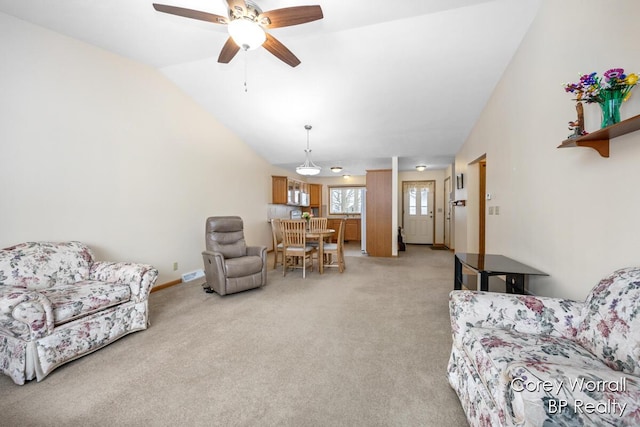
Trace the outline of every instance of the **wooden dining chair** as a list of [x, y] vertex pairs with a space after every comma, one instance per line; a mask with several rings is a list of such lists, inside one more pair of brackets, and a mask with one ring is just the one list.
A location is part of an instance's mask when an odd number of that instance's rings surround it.
[[336, 243], [324, 243], [324, 258], [326, 259], [321, 261], [324, 262], [324, 267], [337, 267], [341, 274], [346, 268], [344, 256], [344, 235], [346, 223], [346, 219], [341, 219], [338, 231]]
[[324, 217], [311, 217], [309, 221], [309, 229], [312, 230], [323, 229], [327, 229], [328, 218]]
[[[327, 229], [328, 225], [328, 218], [324, 217], [313, 217], [309, 219], [309, 230]], [[312, 239], [308, 239], [308, 244], [314, 246], [320, 245], [316, 237]], [[329, 240], [328, 236], [325, 240]]]
[[313, 271], [313, 254], [317, 252], [317, 248], [307, 244], [306, 239], [306, 220], [280, 220], [283, 238], [283, 253], [284, 257], [283, 270], [283, 276], [285, 276], [288, 268], [300, 268], [297, 264], [296, 260], [301, 259], [301, 267], [303, 271], [303, 278], [306, 278], [306, 272], [307, 260], [311, 261], [311, 271]]
[[[278, 263], [284, 265], [284, 260], [283, 239], [280, 222], [281, 220], [276, 218], [271, 220], [271, 224], [273, 241], [274, 257], [274, 261], [273, 268], [276, 270]], [[280, 258], [280, 262], [278, 261]]]

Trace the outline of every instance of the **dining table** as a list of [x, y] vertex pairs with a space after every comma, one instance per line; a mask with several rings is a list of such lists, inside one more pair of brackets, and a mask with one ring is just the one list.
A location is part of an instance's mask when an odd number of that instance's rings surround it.
[[334, 234], [336, 229], [310, 229], [305, 232], [306, 239], [318, 240], [318, 265], [319, 274], [323, 274], [324, 266], [324, 242], [325, 238]]

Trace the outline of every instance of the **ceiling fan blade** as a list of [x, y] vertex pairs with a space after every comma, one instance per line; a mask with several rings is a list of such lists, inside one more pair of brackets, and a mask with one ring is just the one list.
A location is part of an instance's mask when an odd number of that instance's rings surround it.
[[205, 12], [189, 9], [173, 6], [153, 3], [153, 6], [156, 11], [163, 12], [169, 14], [185, 17], [199, 20], [219, 24], [228, 24], [228, 19], [222, 16]]
[[323, 13], [321, 7], [317, 5], [311, 6], [302, 6], [283, 8], [264, 12], [258, 16], [258, 22], [265, 28], [275, 28], [284, 27], [301, 24], [318, 20], [323, 18]]
[[279, 59], [294, 68], [302, 62], [287, 48], [280, 42], [268, 33], [266, 33], [266, 40], [262, 46]]
[[240, 49], [230, 36], [225, 43], [220, 53], [218, 60], [219, 63], [229, 63], [234, 57]]

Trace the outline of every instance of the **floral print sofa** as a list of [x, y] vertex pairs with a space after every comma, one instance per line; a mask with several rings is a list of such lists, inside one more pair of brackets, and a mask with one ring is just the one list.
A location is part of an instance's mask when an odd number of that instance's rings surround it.
[[640, 268], [626, 268], [614, 272], [592, 289], [584, 303], [563, 299], [469, 291], [453, 291], [450, 295], [450, 315], [453, 334], [453, 343], [448, 369], [449, 382], [458, 395], [471, 426], [640, 426]]
[[157, 278], [158, 271], [150, 265], [95, 261], [91, 249], [79, 242], [30, 242], [17, 245], [0, 251], [0, 369], [18, 385], [36, 377], [39, 382], [58, 366], [96, 350], [131, 332], [146, 329], [148, 325], [148, 298], [150, 290]]

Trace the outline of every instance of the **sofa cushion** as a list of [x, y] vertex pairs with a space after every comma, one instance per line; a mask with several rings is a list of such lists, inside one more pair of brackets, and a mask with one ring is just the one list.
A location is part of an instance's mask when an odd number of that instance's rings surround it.
[[4, 285], [25, 288], [31, 290], [45, 289], [55, 286], [62, 286], [74, 283], [88, 278], [90, 266], [93, 261], [93, 255], [87, 246], [79, 242], [26, 242], [0, 251], [0, 285]]
[[48, 298], [53, 307], [54, 318], [54, 322], [56, 326], [121, 303], [129, 301], [131, 294], [129, 285], [104, 282], [89, 280], [85, 280], [72, 285], [62, 286], [58, 286], [40, 291], [44, 295]]
[[624, 268], [616, 271], [604, 279], [592, 290], [587, 299], [583, 311], [583, 321], [578, 330], [577, 339], [579, 343], [598, 357], [612, 369], [640, 376], [640, 341], [637, 336], [640, 329], [640, 268]]
[[541, 364], [570, 365], [578, 368], [591, 369], [601, 369], [605, 368], [602, 362], [575, 342], [566, 338], [547, 335], [531, 334], [525, 334], [510, 330], [483, 328], [470, 328], [463, 338], [463, 349], [467, 357], [474, 365], [475, 369], [485, 386], [491, 393], [496, 404], [503, 407], [508, 400], [510, 389], [510, 379], [506, 374], [509, 370], [509, 366], [515, 364], [522, 366], [533, 366]]
[[229, 259], [225, 259], [225, 263], [227, 272], [226, 277], [231, 278], [242, 277], [261, 272], [263, 265], [262, 257], [257, 256], [247, 256], [243, 257]]

